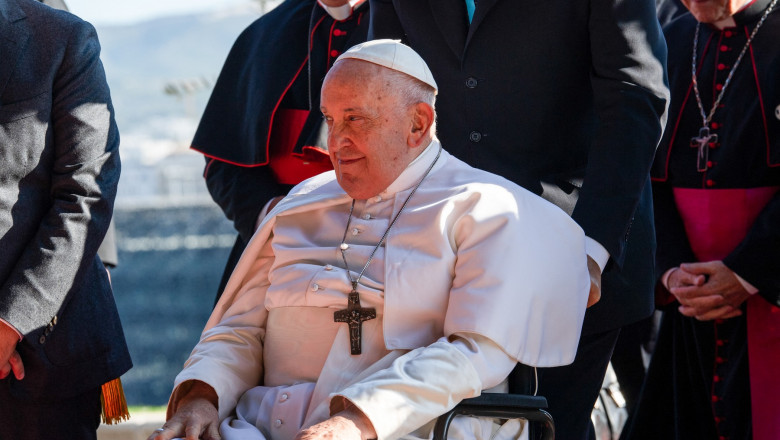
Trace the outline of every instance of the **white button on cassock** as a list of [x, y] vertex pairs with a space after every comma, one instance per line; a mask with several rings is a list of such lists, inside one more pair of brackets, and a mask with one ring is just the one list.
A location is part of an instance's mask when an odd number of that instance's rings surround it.
[[315, 283], [315, 284], [312, 285], [311, 288], [312, 291], [318, 291], [319, 289], [319, 285]]
[[274, 422], [274, 426], [278, 428], [282, 426], [283, 422], [281, 419], [276, 419]]

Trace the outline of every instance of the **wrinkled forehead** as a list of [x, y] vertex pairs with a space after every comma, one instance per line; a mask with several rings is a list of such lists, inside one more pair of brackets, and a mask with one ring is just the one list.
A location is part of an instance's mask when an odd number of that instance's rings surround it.
[[321, 92], [323, 97], [330, 91], [337, 89], [347, 89], [356, 93], [373, 91], [380, 87], [389, 69], [383, 67], [372, 63], [359, 60], [344, 60], [334, 65], [329, 71], [324, 80]]

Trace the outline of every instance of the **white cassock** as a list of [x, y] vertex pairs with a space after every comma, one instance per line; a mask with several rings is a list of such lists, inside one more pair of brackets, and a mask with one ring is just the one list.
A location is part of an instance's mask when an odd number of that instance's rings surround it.
[[[266, 217], [242, 256], [196, 347], [175, 381], [175, 387], [193, 378], [212, 385], [219, 397], [220, 430], [224, 439], [292, 439], [299, 430], [322, 421], [352, 403], [372, 421], [380, 440], [429, 438], [436, 417], [454, 407], [460, 400], [478, 395], [484, 390], [505, 391], [507, 376], [517, 362], [540, 367], [567, 365], [574, 359], [589, 291], [584, 234], [577, 224], [558, 208], [501, 177], [470, 167], [444, 151], [400, 216], [360, 280], [358, 290], [363, 307], [375, 307], [377, 318], [362, 323], [362, 355], [350, 355], [348, 324], [334, 322], [334, 312], [345, 308], [351, 287], [339, 248], [344, 235], [352, 200], [339, 186], [332, 171], [302, 182]], [[352, 279], [356, 279], [391, 220], [441, 148], [434, 140], [386, 191], [368, 200], [357, 201], [346, 235], [346, 255]], [[449, 438], [516, 438], [522, 426], [518, 421], [501, 426], [486, 419], [457, 417]]]

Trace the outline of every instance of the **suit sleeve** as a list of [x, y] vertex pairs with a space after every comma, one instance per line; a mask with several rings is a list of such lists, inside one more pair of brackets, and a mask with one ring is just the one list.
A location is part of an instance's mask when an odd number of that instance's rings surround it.
[[586, 234], [604, 246], [616, 263], [622, 264], [626, 238], [646, 181], [657, 143], [664, 127], [669, 93], [665, 70], [666, 46], [655, 13], [655, 6], [652, 0], [625, 2], [613, 0], [592, 0], [589, 23], [592, 64], [591, 83], [599, 122], [593, 142], [589, 150], [588, 163], [580, 195], [572, 216], [584, 229]]
[[252, 167], [243, 167], [226, 163], [215, 159], [206, 158], [207, 163], [204, 175], [208, 189], [212, 198], [220, 207], [228, 219], [231, 220], [244, 241], [248, 242], [253, 235], [258, 216], [262, 209], [269, 200], [280, 195], [286, 195], [290, 189], [289, 185], [279, 184], [268, 166]]
[[96, 253], [110, 222], [120, 169], [118, 150], [119, 138], [105, 75], [99, 57], [100, 47], [94, 28], [86, 22], [78, 21], [61, 33], [69, 41], [52, 87], [52, 110], [48, 123], [55, 157], [51, 171], [51, 183], [49, 189], [51, 204], [39, 226], [35, 235], [26, 246], [10, 275], [2, 284], [3, 300], [0, 310], [0, 315], [25, 335], [44, 325], [63, 308], [72, 292], [78, 289], [89, 266], [94, 263]]
[[751, 284], [760, 290], [757, 292], [771, 304], [780, 307], [780, 264], [780, 193], [776, 193], [759, 215], [743, 241], [723, 260], [724, 264]]

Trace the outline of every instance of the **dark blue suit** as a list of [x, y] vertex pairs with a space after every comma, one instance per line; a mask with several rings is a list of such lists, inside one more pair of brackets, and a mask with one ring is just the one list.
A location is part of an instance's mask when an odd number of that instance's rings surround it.
[[50, 8], [32, 0], [0, 0], [0, 177], [0, 317], [14, 326], [24, 337], [17, 347], [27, 373], [21, 381], [10, 376], [0, 381], [0, 438], [87, 438], [84, 433], [97, 427], [100, 385], [121, 375], [132, 366], [105, 268], [96, 254], [110, 221], [120, 171], [117, 128], [99, 53], [100, 49], [94, 27], [70, 14]]
[[468, 23], [464, 0], [372, 0], [369, 38], [401, 38], [422, 55], [428, 64], [440, 89], [437, 104], [439, 138], [450, 153], [476, 167], [499, 174], [550, 200], [572, 215], [588, 236], [603, 245], [611, 256], [603, 275], [602, 299], [587, 311], [578, 357], [572, 366], [541, 371], [540, 393], [549, 398], [561, 439], [577, 438], [587, 422], [620, 327], [648, 316], [653, 311], [654, 261], [654, 236], [650, 182], [648, 173], [663, 127], [668, 94], [665, 75], [666, 48], [656, 16], [654, 1], [619, 2], [614, 0], [567, 1], [478, 0], [472, 23]]

